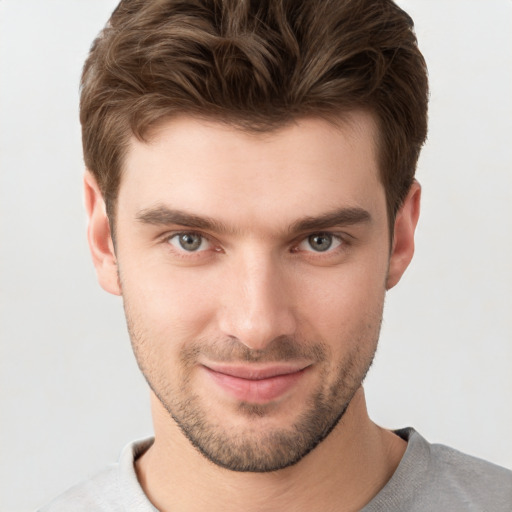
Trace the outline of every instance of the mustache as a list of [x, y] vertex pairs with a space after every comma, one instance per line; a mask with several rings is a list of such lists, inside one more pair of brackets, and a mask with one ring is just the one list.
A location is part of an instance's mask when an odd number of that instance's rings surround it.
[[200, 339], [187, 344], [181, 349], [181, 359], [184, 364], [194, 364], [200, 358], [205, 358], [211, 361], [226, 363], [263, 363], [305, 360], [318, 363], [326, 360], [328, 355], [328, 346], [322, 342], [308, 343], [298, 339], [286, 336], [274, 338], [264, 349], [252, 349], [233, 336], [222, 339]]

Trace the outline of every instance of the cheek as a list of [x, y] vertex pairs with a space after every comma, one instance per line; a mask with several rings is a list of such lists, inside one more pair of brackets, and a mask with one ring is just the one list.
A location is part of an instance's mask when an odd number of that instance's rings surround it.
[[344, 339], [344, 345], [349, 344], [351, 339], [356, 341], [360, 333], [375, 329], [380, 323], [385, 294], [386, 263], [376, 261], [372, 271], [365, 265], [338, 268], [329, 270], [323, 278], [317, 274], [303, 277], [300, 293], [301, 301], [300, 311], [304, 326], [309, 331], [309, 335], [320, 336], [326, 340]]
[[[136, 255], [119, 260], [119, 266], [123, 298], [132, 324], [154, 343], [171, 343], [174, 348], [204, 337], [219, 337], [217, 322], [218, 309], [223, 302], [232, 303], [225, 294], [230, 293], [230, 287], [226, 287], [227, 280], [232, 279], [232, 269], [224, 266], [198, 266], [191, 268], [166, 265], [159, 256], [153, 260], [146, 255]], [[287, 302], [283, 306], [293, 312], [301, 335], [311, 340], [320, 338], [327, 341], [342, 337], [347, 341], [355, 337], [357, 333], [376, 323], [375, 318], [381, 315], [385, 291], [385, 280], [387, 265], [386, 255], [365, 250], [358, 253], [357, 258], [336, 267], [322, 268], [298, 265], [283, 271], [283, 285], [287, 290], [280, 300]]]
[[186, 341], [195, 338], [202, 333], [213, 317], [214, 311], [212, 306], [215, 302], [212, 287], [205, 283], [204, 276], [195, 269], [177, 269], [171, 270], [161, 266], [146, 265], [143, 269], [135, 270], [126, 265], [120, 265], [120, 275], [123, 298], [127, 312], [139, 330], [143, 330], [158, 342], [158, 340]]

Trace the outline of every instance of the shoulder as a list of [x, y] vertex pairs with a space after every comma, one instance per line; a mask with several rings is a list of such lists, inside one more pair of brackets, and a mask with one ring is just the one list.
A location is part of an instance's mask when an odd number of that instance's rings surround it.
[[512, 508], [512, 472], [504, 468], [440, 444], [431, 444], [413, 429], [409, 428], [395, 432], [409, 444], [399, 465], [391, 479], [372, 501], [364, 508], [365, 512], [383, 511], [404, 512], [423, 512], [439, 510], [474, 512], [510, 512]]
[[447, 493], [458, 496], [461, 501], [480, 507], [474, 510], [512, 511], [512, 471], [475, 457], [460, 452], [452, 448], [438, 444], [431, 444], [430, 448], [431, 456], [431, 467], [428, 480], [433, 487], [442, 489]]
[[119, 505], [119, 491], [118, 472], [117, 463], [106, 469], [92, 478], [73, 486], [46, 506], [40, 509], [38, 512], [61, 512], [73, 510], [77, 512], [94, 511], [103, 511], [113, 512], [122, 511], [122, 505]]
[[134, 465], [134, 461], [152, 445], [153, 438], [131, 443], [123, 449], [118, 463], [113, 464], [95, 476], [76, 485], [69, 489], [63, 494], [37, 512], [120, 512], [133, 509], [143, 512], [152, 512], [156, 510], [151, 504], [145, 495], [137, 479]]

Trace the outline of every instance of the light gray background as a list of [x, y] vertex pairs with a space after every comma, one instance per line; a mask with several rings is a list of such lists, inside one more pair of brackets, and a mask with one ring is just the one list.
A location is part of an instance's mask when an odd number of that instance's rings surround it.
[[[0, 335], [0, 511], [27, 512], [117, 458], [119, 450], [129, 440], [151, 434], [147, 390], [132, 358], [119, 298], [108, 296], [96, 283], [85, 240], [85, 219], [81, 196], [82, 161], [77, 110], [79, 72], [91, 42], [115, 5], [117, 0], [0, 0]], [[423, 185], [423, 206], [417, 238], [417, 255], [401, 284], [389, 293], [379, 353], [367, 383], [369, 409], [375, 421], [392, 428], [413, 425], [431, 441], [442, 442], [505, 466], [512, 467], [512, 206], [512, 1], [506, 0], [405, 0], [399, 2], [415, 18], [420, 45], [429, 63], [432, 91], [429, 140], [420, 161], [418, 176]]]

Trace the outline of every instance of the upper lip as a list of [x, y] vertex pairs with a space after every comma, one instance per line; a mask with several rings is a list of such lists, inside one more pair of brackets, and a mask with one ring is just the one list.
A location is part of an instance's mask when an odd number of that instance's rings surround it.
[[292, 363], [284, 363], [259, 365], [255, 364], [236, 364], [214, 363], [202, 363], [206, 368], [215, 372], [238, 378], [250, 380], [261, 380], [270, 378], [299, 372], [305, 369], [310, 364]]

